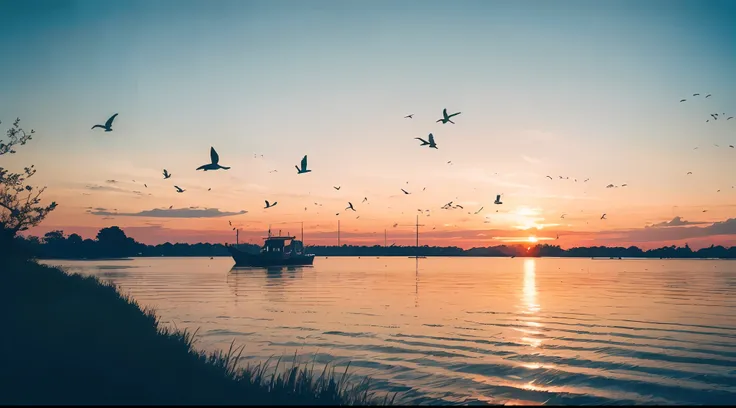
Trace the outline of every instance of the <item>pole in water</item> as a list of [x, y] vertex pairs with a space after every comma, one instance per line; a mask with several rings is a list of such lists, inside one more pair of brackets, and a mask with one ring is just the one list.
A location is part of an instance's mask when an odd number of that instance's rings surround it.
[[337, 236], [338, 240], [338, 247], [340, 247], [340, 220], [338, 220], [338, 232]]
[[236, 245], [239, 245], [239, 229], [236, 229]]

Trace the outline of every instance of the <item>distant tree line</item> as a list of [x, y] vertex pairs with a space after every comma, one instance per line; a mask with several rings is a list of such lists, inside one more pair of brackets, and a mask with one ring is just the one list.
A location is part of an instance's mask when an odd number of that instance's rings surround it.
[[[648, 250], [643, 250], [635, 246], [625, 247], [574, 247], [567, 250], [555, 245], [542, 244], [531, 247], [520, 245], [509, 246], [505, 245], [475, 248], [465, 250], [459, 247], [415, 246], [353, 246], [349, 245], [335, 246], [308, 246], [307, 252], [320, 256], [456, 256], [501, 257], [519, 256], [534, 257], [572, 257], [623, 258], [709, 258], [736, 259], [736, 247], [711, 246], [694, 251], [687, 245], [683, 247], [670, 246]], [[190, 244], [185, 243], [150, 245], [143, 244], [126, 235], [121, 228], [114, 226], [101, 229], [97, 234], [95, 239], [84, 239], [77, 234], [66, 235], [60, 230], [47, 232], [43, 237], [27, 236], [19, 236], [15, 238], [19, 247], [39, 258], [46, 259], [88, 259], [163, 256], [230, 256], [225, 245], [204, 243]], [[240, 244], [239, 249], [251, 252], [259, 252], [260, 246], [251, 244]]]

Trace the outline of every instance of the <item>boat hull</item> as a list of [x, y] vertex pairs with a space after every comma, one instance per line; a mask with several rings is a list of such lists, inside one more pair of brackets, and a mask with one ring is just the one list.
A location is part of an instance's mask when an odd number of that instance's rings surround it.
[[281, 254], [265, 255], [267, 254], [253, 254], [241, 251], [229, 245], [228, 249], [234, 261], [236, 267], [263, 267], [286, 266], [308, 266], [313, 265], [315, 255], [308, 254], [285, 257]]

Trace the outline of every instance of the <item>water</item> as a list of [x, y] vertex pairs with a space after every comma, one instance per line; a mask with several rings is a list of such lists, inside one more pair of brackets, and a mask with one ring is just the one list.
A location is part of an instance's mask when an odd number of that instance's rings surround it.
[[271, 356], [296, 355], [302, 361], [335, 362], [342, 366], [350, 361], [353, 374], [371, 376], [378, 391], [400, 392], [398, 401], [405, 403], [608, 404], [736, 404], [736, 262], [703, 260], [636, 260], [453, 258], [319, 258], [313, 267], [267, 271], [263, 269], [232, 269], [231, 258], [143, 258], [115, 261], [46, 261], [69, 270], [113, 281], [142, 304], [154, 307], [163, 320], [182, 328], [199, 329], [198, 347], [210, 350], [227, 348], [232, 340], [245, 347], [243, 363], [264, 361]]

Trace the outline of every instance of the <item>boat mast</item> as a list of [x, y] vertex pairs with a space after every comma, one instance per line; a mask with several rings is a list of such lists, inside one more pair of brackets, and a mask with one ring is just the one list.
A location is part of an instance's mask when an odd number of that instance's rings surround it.
[[239, 229], [236, 229], [236, 246], [239, 245]]
[[340, 247], [340, 220], [338, 220], [338, 229], [337, 233], [338, 247]]
[[419, 217], [417, 214], [416, 223], [416, 255], [418, 259], [419, 253], [419, 244], [418, 246], [419, 238], [419, 226], [418, 219], [419, 221]]
[[387, 233], [385, 228], [384, 231], [384, 249], [387, 245]]
[[301, 222], [301, 240], [303, 245], [304, 241], [303, 234], [304, 234], [303, 227], [303, 222]]

